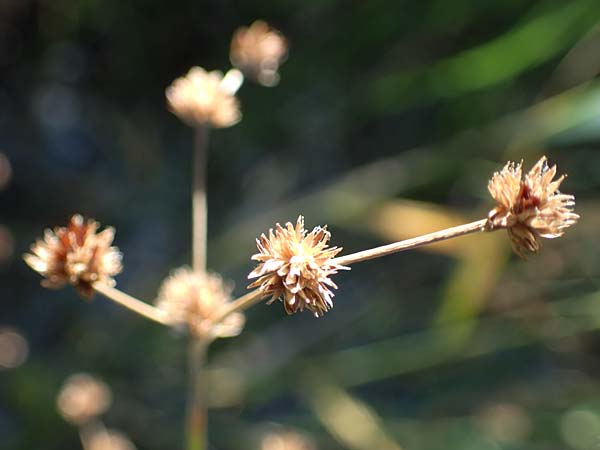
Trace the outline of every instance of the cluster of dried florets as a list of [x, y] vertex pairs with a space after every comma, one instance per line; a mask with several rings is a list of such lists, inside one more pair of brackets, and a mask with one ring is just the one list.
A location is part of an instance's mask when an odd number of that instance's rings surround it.
[[115, 285], [114, 276], [121, 272], [122, 268], [121, 260], [122, 256], [117, 247], [112, 246], [115, 232], [114, 228], [110, 227], [98, 233], [99, 223], [91, 219], [86, 220], [79, 214], [72, 216], [67, 227], [58, 227], [53, 230], [45, 230], [44, 237], [31, 246], [31, 254], [24, 255], [25, 262], [34, 270], [46, 278], [42, 282], [43, 286], [49, 288], [60, 288], [67, 284], [73, 285], [84, 298], [91, 298], [94, 292], [93, 283], [101, 283], [111, 286]]
[[166, 89], [166, 96], [169, 109], [188, 125], [195, 127], [205, 125], [216, 128], [230, 127], [241, 120], [241, 115], [239, 107], [239, 102], [235, 96], [235, 90], [219, 70], [208, 72], [200, 67], [192, 67], [184, 77], [178, 78]]
[[235, 94], [243, 82], [242, 72], [248, 77], [266, 86], [274, 86], [279, 80], [278, 68], [287, 55], [287, 41], [281, 34], [273, 29], [263, 21], [256, 21], [248, 28], [242, 27], [235, 32], [231, 45], [230, 57], [232, 64], [238, 68], [229, 71], [224, 75], [219, 71], [207, 71], [200, 67], [192, 67], [186, 75], [175, 80], [166, 90], [167, 103], [170, 110], [188, 125], [194, 127], [207, 126], [215, 128], [231, 127], [241, 120], [240, 106]]
[[330, 260], [343, 249], [335, 247], [328, 247], [328, 242], [331, 236], [325, 227], [315, 227], [309, 234], [304, 228], [304, 218], [299, 216], [295, 226], [289, 222], [283, 227], [278, 223], [274, 229], [270, 229], [267, 237], [264, 233], [257, 241], [258, 253], [251, 257], [260, 263], [249, 275], [249, 279], [258, 278], [248, 288], [259, 287], [263, 294], [271, 297], [268, 304], [280, 298], [288, 315], [307, 309], [311, 311], [317, 316], [321, 316], [333, 307], [333, 293], [331, 289], [338, 289], [329, 277], [346, 267], [334, 264]]
[[241, 27], [237, 29], [232, 38], [230, 53], [230, 57], [232, 64], [243, 72], [249, 78], [265, 86], [275, 86], [279, 81], [278, 69], [280, 65], [286, 58], [288, 47], [287, 41], [278, 31], [273, 29], [265, 21], [257, 20], [249, 27]]
[[501, 171], [494, 174], [488, 185], [489, 192], [497, 203], [496, 207], [489, 213], [487, 227], [490, 230], [501, 228], [507, 229], [513, 249], [520, 257], [525, 257], [528, 252], [535, 253], [540, 250], [540, 238], [556, 238], [562, 236], [567, 228], [576, 223], [579, 217], [573, 210], [575, 203], [574, 196], [560, 193], [558, 189], [565, 178], [565, 174], [554, 180], [556, 173], [556, 165], [549, 167], [544, 155], [523, 178], [522, 173], [522, 163], [508, 162]]
[[213, 320], [222, 307], [231, 301], [232, 286], [226, 284], [220, 276], [216, 274], [201, 272], [195, 272], [188, 268], [180, 268], [164, 281], [159, 291], [156, 305], [160, 310], [164, 311], [172, 324], [176, 326], [187, 326], [195, 336], [210, 339], [221, 337], [230, 337], [237, 336], [242, 330], [245, 320], [244, 313], [236, 312], [229, 315], [220, 323], [214, 323]]

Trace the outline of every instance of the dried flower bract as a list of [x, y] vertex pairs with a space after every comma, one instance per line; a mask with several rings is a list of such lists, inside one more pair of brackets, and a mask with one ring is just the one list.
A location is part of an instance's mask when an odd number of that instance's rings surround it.
[[86, 220], [79, 214], [72, 216], [67, 227], [57, 227], [53, 231], [49, 229], [45, 230], [44, 237], [31, 246], [31, 254], [25, 254], [24, 259], [27, 264], [46, 278], [41, 284], [46, 288], [59, 288], [71, 283], [84, 298], [91, 298], [94, 292], [92, 285], [97, 282], [101, 282], [111, 286], [115, 285], [114, 276], [121, 272], [122, 268], [121, 260], [122, 256], [117, 247], [111, 246], [116, 231], [111, 226], [98, 233], [99, 223], [91, 219]]
[[62, 387], [57, 398], [57, 407], [59, 412], [65, 420], [73, 424], [81, 425], [102, 414], [110, 407], [112, 400], [112, 395], [109, 388], [104, 382], [90, 375], [81, 373], [70, 376], [65, 382]]
[[501, 171], [494, 174], [488, 185], [489, 191], [498, 204], [489, 214], [486, 228], [491, 231], [502, 227], [507, 229], [514, 250], [520, 257], [525, 257], [528, 252], [534, 253], [538, 252], [541, 245], [540, 238], [554, 238], [562, 236], [566, 228], [576, 223], [579, 218], [573, 211], [575, 200], [573, 195], [561, 194], [558, 189], [565, 178], [565, 174], [554, 180], [556, 173], [556, 166], [549, 167], [545, 155], [534, 166], [523, 178], [522, 173], [522, 163], [508, 162]]
[[261, 263], [249, 274], [248, 279], [258, 278], [248, 288], [259, 287], [265, 296], [270, 296], [269, 304], [279, 299], [283, 302], [286, 313], [291, 314], [307, 309], [311, 311], [317, 316], [321, 316], [333, 307], [333, 293], [330, 288], [338, 289], [329, 277], [339, 270], [349, 268], [331, 263], [331, 259], [343, 249], [335, 247], [328, 247], [327, 243], [331, 236], [325, 227], [315, 227], [309, 234], [304, 228], [304, 218], [300, 215], [295, 226], [289, 222], [283, 227], [277, 223], [275, 230], [270, 229], [268, 237], [264, 234], [257, 240], [258, 254], [253, 255], [252, 259]]
[[279, 80], [278, 68], [287, 55], [287, 41], [279, 32], [273, 29], [264, 21], [257, 20], [249, 27], [240, 27], [234, 33], [231, 44], [230, 57], [232, 64], [238, 68], [248, 77], [265, 86], [275, 86]]
[[236, 336], [241, 332], [245, 322], [245, 315], [240, 312], [235, 312], [229, 315], [220, 324], [213, 324], [211, 320], [224, 305], [231, 300], [232, 288], [225, 283], [219, 275], [209, 273], [195, 272], [188, 268], [180, 268], [165, 280], [160, 289], [156, 303], [157, 307], [166, 313], [173, 325], [187, 325], [192, 333], [197, 336], [211, 339], [218, 337], [231, 337]]
[[237, 123], [241, 118], [239, 103], [230, 88], [228, 82], [224, 82], [223, 74], [219, 71], [206, 72], [202, 67], [192, 67], [184, 77], [178, 78], [166, 89], [166, 96], [169, 109], [183, 121], [190, 126], [195, 127], [206, 125], [217, 128], [229, 127]]

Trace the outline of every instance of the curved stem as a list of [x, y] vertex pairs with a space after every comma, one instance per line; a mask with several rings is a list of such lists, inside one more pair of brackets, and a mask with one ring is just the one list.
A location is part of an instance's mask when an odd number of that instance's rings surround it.
[[263, 297], [262, 291], [259, 288], [240, 297], [225, 305], [221, 308], [213, 319], [211, 319], [212, 323], [217, 324], [221, 322], [228, 316], [233, 313], [237, 311], [242, 311], [248, 308], [261, 301]]
[[472, 233], [484, 231], [488, 219], [482, 219], [477, 221], [457, 226], [390, 244], [331, 259], [329, 264], [336, 265], [348, 265], [364, 261], [415, 248]]
[[92, 286], [95, 291], [101, 294], [110, 300], [144, 317], [164, 325], [170, 325], [166, 315], [159, 309], [147, 303], [141, 301], [117, 289], [102, 283], [94, 283]]

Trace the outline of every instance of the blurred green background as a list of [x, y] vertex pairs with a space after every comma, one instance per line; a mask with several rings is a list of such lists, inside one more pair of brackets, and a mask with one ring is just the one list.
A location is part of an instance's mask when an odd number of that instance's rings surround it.
[[600, 167], [600, 6], [599, 0], [299, 1], [1, 0], [0, 5], [0, 151], [9, 160], [0, 163], [0, 329], [18, 331], [28, 346], [0, 345], [0, 449], [81, 449], [77, 431], [57, 414], [54, 400], [64, 379], [74, 372], [91, 372], [109, 383], [115, 399], [104, 423], [127, 434], [139, 450], [181, 449], [185, 392], [185, 338], [125, 311], [100, 297], [86, 304], [70, 289], [50, 292], [39, 287], [39, 278], [19, 258], [45, 227], [64, 224], [72, 213], [81, 212], [117, 229], [116, 243], [124, 253], [125, 271], [118, 278], [119, 288], [150, 302], [169, 271], [190, 261], [190, 163], [193, 133], [165, 109], [164, 88], [194, 65], [227, 71], [229, 39], [236, 28], [262, 17], [285, 34], [292, 45], [277, 88], [264, 88], [247, 82], [240, 92], [244, 118], [237, 126], [212, 133], [209, 161], [209, 267], [236, 282], [236, 294], [244, 294], [255, 237], [275, 224], [305, 214], [307, 227], [328, 223], [334, 244], [353, 251], [483, 217], [492, 206], [486, 187], [488, 178], [508, 159], [522, 160], [528, 168], [544, 153], [569, 176], [562, 189], [576, 195], [581, 221], [560, 240], [546, 241], [541, 254], [525, 262], [512, 255], [505, 232], [465, 237], [430, 248], [355, 265], [351, 272], [339, 274], [335, 309], [318, 321], [308, 313], [286, 317], [280, 304], [252, 307], [242, 336], [214, 344], [209, 355], [211, 449], [260, 449], [261, 435], [276, 423], [309, 434], [320, 449], [385, 450], [596, 450], [600, 449], [600, 289], [599, 285]]

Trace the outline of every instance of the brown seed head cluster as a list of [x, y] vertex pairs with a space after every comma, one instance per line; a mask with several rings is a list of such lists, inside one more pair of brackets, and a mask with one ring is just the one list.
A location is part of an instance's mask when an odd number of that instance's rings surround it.
[[228, 83], [224, 83], [223, 74], [219, 71], [206, 72], [202, 67], [192, 67], [184, 77], [178, 78], [166, 89], [166, 96], [169, 109], [183, 121], [190, 126], [195, 127], [205, 125], [217, 128], [229, 127], [240, 121], [241, 117], [238, 101]]
[[60, 288], [67, 284], [72, 284], [81, 296], [88, 299], [93, 296], [93, 283], [101, 282], [111, 286], [115, 285], [114, 276], [122, 271], [122, 256], [117, 247], [111, 246], [115, 233], [114, 228], [109, 227], [98, 233], [99, 223], [91, 219], [86, 220], [79, 214], [72, 216], [67, 227], [56, 227], [53, 231], [49, 229], [45, 230], [44, 237], [31, 246], [31, 253], [23, 255], [25, 262], [34, 270], [38, 272], [46, 278], [42, 282], [43, 286], [49, 288]]
[[287, 41], [279, 32], [273, 29], [265, 21], [257, 20], [249, 27], [240, 27], [234, 33], [231, 44], [230, 57], [232, 64], [243, 72], [246, 76], [263, 85], [268, 87], [276, 85], [279, 80], [278, 68], [286, 58], [288, 46]]
[[545, 155], [534, 166], [526, 175], [522, 176], [522, 163], [508, 162], [501, 171], [494, 174], [488, 185], [488, 189], [492, 196], [497, 201], [497, 206], [489, 213], [487, 225], [488, 230], [503, 228], [507, 229], [514, 250], [520, 257], [526, 257], [527, 253], [537, 253], [541, 245], [540, 238], [554, 238], [562, 236], [566, 228], [576, 223], [579, 218], [573, 211], [575, 200], [573, 195], [561, 194], [558, 189], [565, 178], [565, 174], [554, 180], [556, 173], [556, 166], [549, 167]]
[[219, 324], [213, 324], [211, 320], [221, 308], [231, 301], [232, 287], [226, 284], [219, 275], [201, 272], [195, 272], [188, 268], [179, 268], [165, 280], [160, 289], [156, 303], [157, 307], [165, 312], [173, 325], [187, 325], [191, 333], [198, 337], [208, 338], [227, 337], [237, 336], [242, 330], [245, 322], [245, 317], [243, 313], [237, 312], [230, 314]]
[[248, 279], [258, 278], [248, 288], [259, 287], [264, 296], [270, 296], [269, 304], [279, 299], [283, 302], [286, 313], [291, 314], [307, 309], [319, 317], [333, 307], [333, 293], [330, 288], [338, 289], [329, 277], [339, 270], [349, 268], [332, 263], [331, 259], [340, 252], [342, 248], [328, 247], [327, 243], [331, 236], [325, 227], [315, 227], [309, 234], [304, 228], [304, 218], [300, 215], [295, 226], [289, 222], [283, 227], [277, 223], [275, 229], [270, 229], [268, 237], [264, 234], [256, 241], [259, 253], [252, 256], [252, 260], [258, 261], [259, 265], [249, 274]]
[[100, 380], [88, 374], [81, 373], [70, 376], [64, 383], [57, 397], [57, 409], [64, 419], [70, 423], [77, 425], [81, 425], [102, 414], [110, 407], [112, 400], [112, 395], [107, 385]]

